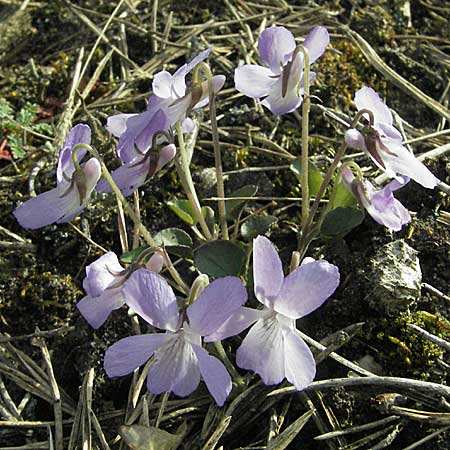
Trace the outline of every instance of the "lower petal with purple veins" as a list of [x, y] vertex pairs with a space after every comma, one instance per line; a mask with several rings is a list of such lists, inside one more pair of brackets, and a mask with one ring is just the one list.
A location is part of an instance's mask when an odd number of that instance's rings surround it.
[[178, 395], [182, 396], [186, 396], [193, 392], [199, 384], [200, 378], [200, 370], [198, 366], [198, 362], [191, 344], [186, 342], [182, 334], [173, 334], [169, 333], [165, 345], [158, 349], [154, 356], [155, 361], [149, 370], [147, 381], [147, 386], [149, 391], [155, 394], [159, 394], [165, 392], [173, 392]]
[[283, 335], [283, 329], [274, 315], [269, 318], [258, 320], [249, 331], [236, 353], [236, 363], [240, 368], [254, 371], [259, 375], [265, 384], [269, 385], [281, 383], [285, 376], [285, 361]]

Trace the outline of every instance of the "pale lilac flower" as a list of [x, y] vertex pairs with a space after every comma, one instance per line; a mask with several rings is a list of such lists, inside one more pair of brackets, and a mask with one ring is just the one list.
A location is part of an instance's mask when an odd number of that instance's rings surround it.
[[285, 377], [298, 391], [308, 386], [314, 379], [316, 367], [313, 356], [309, 348], [296, 331], [296, 320], [307, 315], [322, 305], [336, 289], [339, 283], [339, 275], [338, 268], [324, 260], [305, 259], [302, 265], [285, 277], [282, 268], [282, 263], [274, 246], [269, 239], [259, 235], [253, 242], [253, 267], [255, 296], [263, 306], [262, 311], [242, 307], [208, 339], [223, 339], [240, 332], [256, 321], [236, 352], [236, 361], [238, 366], [258, 373], [266, 385], [279, 384]]
[[[57, 170], [57, 184], [55, 188], [38, 195], [30, 199], [17, 208], [13, 213], [21, 226], [31, 229], [39, 228], [54, 223], [65, 223], [71, 221], [81, 213], [87, 205], [93, 190], [101, 175], [101, 168], [99, 162], [94, 158], [89, 159], [81, 168], [80, 172], [76, 171], [72, 159], [72, 150], [75, 145], [83, 143], [90, 144], [91, 136], [90, 128], [84, 124], [79, 124], [72, 128], [68, 135], [60, 152]], [[79, 163], [86, 153], [86, 149], [79, 149], [76, 156]]]
[[[130, 162], [123, 165], [111, 173], [111, 175], [118, 187], [125, 196], [132, 194], [137, 189], [144, 184], [147, 178], [152, 176], [175, 157], [176, 153], [176, 148], [174, 144], [165, 145], [158, 153], [151, 150], [145, 154], [138, 156]], [[112, 192], [111, 186], [104, 178], [97, 186], [96, 191], [103, 193], [107, 193]]]
[[[126, 302], [123, 292], [123, 288], [131, 272], [120, 265], [119, 261], [115, 253], [110, 251], [86, 267], [86, 276], [83, 282], [83, 287], [87, 294], [85, 297], [78, 302], [77, 307], [82, 315], [92, 328], [97, 329], [104, 323], [111, 312], [123, 306]], [[154, 253], [146, 265], [146, 269], [159, 273], [163, 265], [163, 257], [158, 253]]]
[[[211, 49], [207, 49], [194, 58], [191, 62], [182, 66], [172, 75], [167, 70], [155, 74], [152, 86], [154, 94], [149, 97], [146, 111], [138, 114], [120, 114], [109, 117], [107, 123], [107, 129], [115, 136], [119, 138], [118, 153], [120, 158], [126, 163], [132, 163], [138, 157], [149, 150], [152, 144], [153, 135], [159, 131], [166, 131], [178, 121], [183, 121], [183, 132], [193, 131], [194, 127], [192, 120], [185, 117], [190, 110], [204, 106], [208, 103], [207, 81], [198, 86], [186, 87], [185, 76], [210, 55]], [[225, 77], [221, 75], [213, 76], [213, 92], [220, 90], [225, 81]]]
[[[356, 129], [349, 129], [345, 134], [345, 140], [348, 146], [368, 152], [369, 155], [376, 165], [386, 173], [389, 177], [394, 178], [398, 175], [403, 175], [412, 179], [426, 188], [432, 188], [436, 187], [438, 180], [423, 163], [418, 160], [407, 148], [402, 145], [402, 136], [393, 125], [393, 118], [390, 110], [373, 89], [366, 86], [356, 92], [354, 101], [358, 110], [366, 109], [372, 112], [374, 116], [374, 125], [363, 128], [362, 133]], [[403, 180], [398, 177], [399, 182]]]
[[344, 168], [342, 176], [343, 183], [376, 222], [387, 227], [393, 231], [400, 231], [403, 225], [411, 222], [411, 217], [407, 209], [394, 197], [393, 192], [401, 188], [409, 182], [409, 178], [403, 176], [401, 182], [396, 179], [393, 180], [380, 190], [376, 190], [369, 180], [357, 180], [349, 168]]
[[173, 290], [163, 277], [148, 271], [138, 270], [131, 275], [122, 292], [127, 299], [127, 303], [137, 314], [154, 327], [165, 330], [165, 333], [139, 335], [125, 338], [108, 348], [104, 362], [105, 372], [111, 377], [126, 375], [145, 363], [153, 356], [154, 361], [148, 372], [147, 385], [149, 391], [153, 393], [172, 392], [179, 396], [187, 396], [196, 389], [202, 376], [208, 389], [218, 405], [222, 407], [231, 389], [231, 378], [221, 362], [209, 354], [202, 346], [202, 338], [212, 335], [247, 299], [247, 292], [238, 277], [227, 277], [216, 280], [207, 286], [187, 309], [185, 313], [180, 313]]
[[[239, 67], [235, 70], [235, 85], [237, 90], [252, 98], [259, 99], [264, 99], [261, 103], [265, 106], [274, 114], [285, 114], [296, 110], [302, 101], [303, 89], [304, 58], [301, 52], [295, 53], [296, 43], [293, 34], [282, 26], [274, 26], [263, 31], [259, 37], [258, 46], [261, 58], [267, 67], [252, 64]], [[311, 30], [302, 44], [309, 52], [310, 64], [314, 63], [323, 53], [329, 42], [329, 33], [324, 27], [317, 26]], [[311, 81], [315, 76], [315, 72], [310, 72]]]

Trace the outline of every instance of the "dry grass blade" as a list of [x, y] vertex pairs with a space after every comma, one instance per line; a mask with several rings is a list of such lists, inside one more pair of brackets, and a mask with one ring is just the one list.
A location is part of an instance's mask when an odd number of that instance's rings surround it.
[[221, 421], [215, 430], [207, 441], [204, 445], [201, 450], [213, 450], [217, 447], [218, 442], [228, 427], [232, 418], [232, 416], [225, 416]]
[[43, 357], [45, 366], [49, 379], [53, 402], [55, 422], [55, 440], [56, 450], [63, 450], [63, 426], [62, 411], [60, 391], [55, 376], [49, 352], [44, 339], [42, 338], [34, 338], [36, 344], [41, 350]]
[[92, 448], [91, 414], [92, 406], [92, 397], [94, 378], [95, 373], [94, 369], [90, 369], [87, 375], [86, 379], [86, 383], [82, 392], [83, 396], [82, 412], [81, 417], [81, 424], [82, 440], [83, 450], [91, 450]]
[[408, 446], [402, 449], [403, 450], [409, 450], [418, 449], [422, 448], [422, 445], [438, 436], [440, 434], [450, 429], [450, 427], [448, 426], [439, 429], [429, 434], [423, 438]]
[[362, 432], [388, 424], [399, 419], [399, 416], [389, 416], [389, 417], [362, 425], [346, 428], [347, 429], [338, 430], [320, 435], [313, 438], [316, 440], [325, 440], [330, 439], [341, 436]]
[[314, 410], [309, 410], [290, 425], [279, 435], [275, 438], [271, 440], [267, 447], [267, 450], [282, 450], [286, 449], [288, 445], [292, 442], [313, 414]]
[[75, 450], [80, 439], [80, 434], [82, 415], [84, 407], [87, 387], [88, 383], [91, 383], [94, 375], [94, 370], [92, 367], [86, 374], [83, 381], [80, 392], [79, 397], [77, 408], [75, 414], [72, 428], [67, 449], [68, 450]]

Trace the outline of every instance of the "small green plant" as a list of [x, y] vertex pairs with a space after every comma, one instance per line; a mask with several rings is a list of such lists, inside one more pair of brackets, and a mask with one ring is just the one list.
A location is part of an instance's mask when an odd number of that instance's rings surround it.
[[32, 136], [43, 135], [42, 137], [52, 137], [52, 128], [49, 124], [43, 123], [34, 123], [38, 117], [39, 106], [28, 102], [16, 113], [13, 107], [5, 98], [0, 98], [0, 142], [5, 142], [13, 158], [18, 159], [23, 158], [26, 154], [26, 149], [31, 143]]

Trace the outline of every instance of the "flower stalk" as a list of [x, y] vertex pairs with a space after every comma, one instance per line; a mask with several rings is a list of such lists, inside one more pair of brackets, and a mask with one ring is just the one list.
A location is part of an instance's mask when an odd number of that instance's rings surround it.
[[[314, 217], [319, 207], [321, 199], [333, 176], [338, 166], [348, 147], [344, 140], [334, 158], [319, 188], [305, 224], [302, 228], [302, 232], [298, 250], [299, 250], [301, 258], [303, 258], [309, 246], [309, 245], [316, 233], [317, 229], [313, 230], [312, 225]], [[365, 113], [369, 116], [369, 123], [374, 124], [374, 117], [372, 111], [365, 109], [361, 109], [356, 115], [351, 124], [351, 128], [354, 128]]]
[[202, 62], [195, 68], [193, 76], [194, 80], [199, 78], [200, 73], [204, 74], [208, 82], [208, 87], [209, 105], [211, 125], [211, 130], [213, 141], [213, 145], [215, 160], [215, 166], [217, 182], [217, 196], [222, 200], [218, 200], [219, 221], [222, 232], [223, 240], [229, 240], [228, 228], [226, 218], [226, 209], [224, 200], [225, 196], [223, 176], [221, 152], [220, 147], [217, 119], [215, 97], [215, 93], [213, 87], [213, 78], [211, 70], [208, 64]]
[[175, 158], [175, 163], [176, 169], [187, 197], [194, 211], [203, 233], [207, 240], [211, 240], [212, 236], [201, 211], [201, 207], [196, 193], [191, 174], [189, 164], [186, 157], [186, 151], [181, 121], [176, 123], [176, 129], [178, 140], [179, 153]]
[[[157, 247], [157, 245], [151, 234], [143, 224], [140, 218], [136, 213], [132, 206], [128, 203], [126, 199], [115, 182], [97, 150], [89, 145], [81, 143], [73, 147], [73, 154], [75, 154], [77, 150], [82, 148], [86, 150], [95, 158], [99, 161], [101, 168], [102, 174], [111, 187], [112, 190], [123, 206], [125, 211], [131, 219], [139, 232], [143, 237], [146, 243], [152, 247]], [[185, 283], [180, 283], [180, 279], [179, 275], [172, 265], [167, 265], [168, 269], [174, 279], [177, 283], [177, 286], [181, 292], [186, 292]]]

